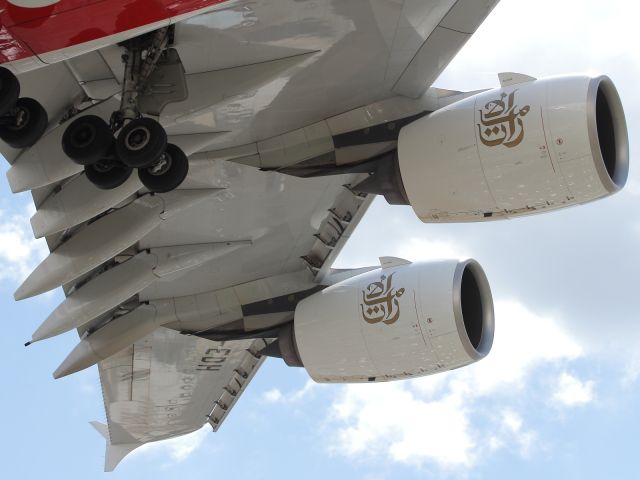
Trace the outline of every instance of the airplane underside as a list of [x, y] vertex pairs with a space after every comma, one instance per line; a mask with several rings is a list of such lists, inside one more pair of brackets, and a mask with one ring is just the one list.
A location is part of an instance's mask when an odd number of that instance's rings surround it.
[[[70, 0], [45, 2], [25, 17], [17, 16], [31, 0], [16, 0], [4, 15], [13, 15], [0, 61], [0, 139], [9, 167], [7, 178], [13, 192], [31, 191], [36, 210], [30, 221], [36, 238], [46, 238], [50, 253], [15, 291], [17, 301], [62, 287], [66, 298], [33, 333], [28, 345], [76, 329], [80, 342], [54, 372], [56, 379], [98, 364], [109, 426], [93, 425], [107, 438], [107, 470], [140, 445], [194, 431], [208, 421], [216, 431], [267, 356], [280, 357], [290, 366], [304, 367], [316, 382], [378, 382], [432, 374], [468, 365], [490, 354], [495, 327], [490, 283], [475, 260], [416, 263], [384, 256], [378, 265], [339, 271], [332, 265], [377, 194], [393, 205], [409, 205], [423, 222], [484, 222], [542, 213], [594, 201], [619, 191], [626, 182], [629, 160], [625, 116], [615, 87], [608, 77], [577, 76], [540, 79], [516, 73], [501, 73], [498, 88], [470, 93], [433, 88], [432, 84], [498, 2], [356, 0], [303, 2], [291, 0], [156, 2], [161, 8], [134, 22], [113, 1], [78, 3], [89, 9], [106, 8], [100, 28], [79, 29], [73, 21], [83, 9], [67, 9]], [[59, 26], [64, 18], [66, 27], [47, 45], [35, 31]], [[133, 13], [150, 4], [137, 0], [125, 3]]]

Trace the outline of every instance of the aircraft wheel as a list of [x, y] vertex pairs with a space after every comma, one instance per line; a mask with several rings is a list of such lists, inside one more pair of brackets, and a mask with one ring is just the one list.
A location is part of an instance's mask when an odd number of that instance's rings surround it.
[[48, 123], [48, 116], [46, 111], [38, 101], [29, 97], [24, 97], [17, 100], [14, 107], [3, 118], [4, 121], [0, 125], [0, 138], [13, 148], [25, 148], [31, 146], [36, 143], [46, 130]]
[[18, 79], [11, 71], [4, 67], [0, 67], [0, 116], [7, 114], [15, 106], [19, 96], [20, 90], [20, 85]]
[[138, 171], [139, 178], [143, 185], [152, 192], [158, 193], [162, 193], [170, 191], [178, 187], [184, 180], [188, 172], [189, 166], [188, 158], [180, 148], [172, 144], [168, 144], [166, 150], [157, 162], [145, 168], [140, 168]]
[[163, 154], [167, 146], [167, 136], [163, 127], [156, 121], [150, 118], [145, 117], [132, 120], [123, 127], [116, 140], [116, 156], [126, 165], [136, 168], [143, 168], [154, 164]]
[[132, 168], [127, 166], [116, 160], [112, 159], [102, 159], [90, 165], [86, 165], [84, 169], [87, 177], [96, 187], [104, 190], [116, 188], [124, 183], [130, 176], [132, 172]]
[[77, 118], [66, 129], [62, 138], [62, 148], [65, 154], [74, 162], [81, 165], [90, 165], [105, 157], [113, 144], [114, 138], [110, 128], [106, 121], [99, 117], [94, 115], [88, 115]]

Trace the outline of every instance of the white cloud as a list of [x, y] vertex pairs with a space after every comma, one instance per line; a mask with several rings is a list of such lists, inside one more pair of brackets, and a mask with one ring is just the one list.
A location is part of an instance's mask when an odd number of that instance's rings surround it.
[[624, 372], [621, 379], [621, 383], [623, 387], [627, 388], [633, 385], [640, 377], [640, 354], [636, 353], [631, 358], [624, 366]]
[[511, 410], [505, 410], [502, 415], [502, 421], [503, 425], [513, 433], [517, 433], [521, 430], [523, 421], [521, 417], [516, 413]]
[[563, 406], [570, 407], [580, 406], [588, 404], [592, 402], [594, 398], [594, 382], [590, 380], [584, 382], [564, 371], [559, 377], [556, 384], [556, 389], [553, 395], [553, 400], [557, 403]]
[[206, 438], [211, 432], [211, 428], [207, 423], [205, 426], [189, 434], [182, 436], [157, 442], [147, 443], [132, 452], [131, 456], [143, 454], [163, 457], [169, 460], [164, 466], [182, 462], [188, 458], [196, 449], [200, 447]]
[[444, 467], [461, 465], [470, 466], [475, 460], [474, 453], [476, 449], [464, 403], [459, 395], [450, 394], [435, 401], [425, 400], [408, 389], [404, 383], [387, 383], [374, 385], [348, 385], [334, 405], [334, 418], [341, 425], [338, 429], [337, 443], [333, 445], [332, 451], [351, 457], [364, 455], [373, 457], [383, 454], [395, 461], [403, 463], [420, 464], [427, 459]]
[[0, 209], [0, 280], [10, 280], [18, 282], [23, 279], [32, 271], [36, 264], [49, 253], [45, 241], [34, 239], [29, 222], [29, 218], [33, 213], [33, 205], [29, 203], [28, 207], [23, 207], [22, 211], [17, 214], [12, 214]]
[[[496, 302], [497, 325], [493, 351], [487, 358], [474, 365], [454, 371], [404, 382], [345, 386], [331, 408], [332, 442], [330, 450], [335, 453], [354, 458], [383, 456], [395, 462], [414, 464], [430, 463], [446, 469], [471, 467], [492, 452], [503, 449], [511, 449], [523, 456], [531, 455], [538, 434], [524, 426], [526, 419], [511, 406], [536, 393], [527, 388], [527, 380], [538, 370], [542, 375], [560, 370], [564, 364], [583, 354], [583, 349], [552, 317], [536, 315], [515, 301]], [[479, 426], [474, 419], [488, 419], [488, 425]]]
[[[469, 90], [497, 85], [496, 73], [502, 71], [515, 71], [537, 76], [544, 76], [604, 69], [626, 70], [626, 77], [629, 71], [637, 71], [639, 64], [634, 46], [637, 42], [637, 34], [634, 25], [638, 7], [625, 0], [611, 0], [604, 9], [586, 8], [582, 0], [566, 0], [559, 2], [552, 0], [540, 0], [536, 2], [523, 2], [515, 0], [502, 0], [447, 68], [437, 84], [442, 87]], [[504, 29], [524, 18], [528, 20], [519, 24], [518, 32], [512, 36], [511, 41], [504, 41]], [[544, 25], [544, 40], [536, 41], [541, 36], [540, 25]], [[609, 33], [593, 34], [593, 25], [598, 25], [598, 31]], [[627, 11], [628, 15], [619, 15], [619, 11]], [[481, 81], [479, 75], [484, 77]]]
[[[511, 409], [507, 409], [502, 412], [502, 418], [503, 436], [512, 441], [510, 443], [518, 446], [520, 454], [527, 457], [530, 453], [536, 438], [536, 433], [523, 427], [524, 421], [520, 415]], [[505, 440], [498, 437], [494, 437], [500, 442], [499, 445], [504, 446]]]
[[634, 178], [630, 178], [625, 186], [625, 191], [631, 195], [634, 196], [640, 196], [640, 181], [639, 181]]
[[290, 403], [297, 402], [309, 395], [313, 390], [322, 386], [322, 384], [316, 383], [310, 379], [308, 379], [303, 387], [297, 390], [295, 390], [289, 393], [284, 393], [277, 388], [270, 389], [262, 394], [262, 398], [266, 403], [288, 402]]
[[458, 244], [454, 241], [448, 239], [440, 240], [431, 240], [415, 237], [411, 237], [407, 242], [397, 245], [392, 255], [395, 256], [406, 258], [412, 261], [422, 261], [448, 259], [462, 259], [469, 258], [463, 247]]
[[272, 388], [274, 389], [269, 390], [262, 395], [262, 397], [266, 402], [273, 403], [277, 402], [282, 399], [283, 396], [281, 391], [277, 388]]
[[584, 353], [581, 345], [564, 330], [557, 320], [549, 316], [535, 314], [516, 301], [500, 301], [495, 304], [496, 325], [494, 343], [491, 353], [480, 362], [460, 371], [457, 375], [463, 383], [477, 394], [490, 394], [502, 389], [521, 388], [525, 386], [525, 379], [535, 367], [545, 363], [576, 359]]

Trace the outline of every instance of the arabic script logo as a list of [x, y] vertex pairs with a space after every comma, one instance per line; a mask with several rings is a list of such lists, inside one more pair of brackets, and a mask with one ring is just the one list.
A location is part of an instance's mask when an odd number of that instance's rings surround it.
[[501, 145], [512, 148], [520, 144], [524, 137], [524, 128], [522, 119], [530, 110], [530, 106], [527, 105], [521, 108], [514, 104], [516, 89], [510, 94], [502, 93], [499, 99], [493, 100], [487, 103], [483, 110], [479, 110], [480, 114], [480, 123], [477, 124], [480, 139], [484, 145], [491, 147]]
[[405, 292], [404, 287], [394, 291], [392, 284], [393, 274], [388, 277], [383, 274], [378, 282], [371, 282], [362, 292], [362, 299], [363, 303], [360, 304], [363, 317], [365, 321], [371, 324], [382, 322], [388, 325], [394, 323], [398, 320], [400, 313], [400, 309], [398, 300]]

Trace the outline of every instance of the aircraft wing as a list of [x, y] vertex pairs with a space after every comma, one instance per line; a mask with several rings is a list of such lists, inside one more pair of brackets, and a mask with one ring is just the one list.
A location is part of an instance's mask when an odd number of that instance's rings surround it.
[[264, 360], [257, 352], [264, 347], [264, 340], [252, 340], [215, 342], [197, 337], [182, 335], [170, 329], [162, 328], [99, 364], [99, 369], [108, 423], [108, 427], [98, 423], [93, 424], [104, 435], [107, 442], [107, 450], [105, 458], [105, 471], [111, 471], [125, 455], [142, 444], [193, 432], [208, 421], [216, 432]]
[[263, 361], [259, 353], [273, 329], [292, 319], [296, 302], [330, 282], [333, 263], [375, 196], [352, 189], [369, 177], [366, 160], [393, 152], [401, 126], [446, 104], [459, 93], [428, 89], [498, 0], [300, 2], [293, 0], [228, 2], [213, 11], [174, 24], [172, 48], [185, 74], [187, 96], [151, 101], [170, 140], [190, 156], [190, 173], [176, 191], [151, 195], [134, 175], [118, 188], [102, 191], [92, 186], [81, 166], [72, 162], [61, 152], [60, 143], [68, 118], [92, 113], [106, 120], [119, 107], [123, 73], [121, 46], [109, 45], [20, 75], [22, 95], [37, 97], [45, 107], [51, 120], [46, 134], [32, 147], [20, 150], [1, 143], [1, 151], [11, 165], [6, 176], [14, 192], [30, 190], [37, 210], [31, 220], [35, 236], [46, 238], [51, 253], [15, 292], [18, 300], [62, 286], [67, 298], [34, 335], [34, 341], [77, 328], [82, 341], [56, 372], [57, 377], [98, 363], [109, 428], [96, 424], [108, 440], [107, 469], [112, 469], [125, 454], [141, 444], [195, 431], [208, 421], [217, 429]]

